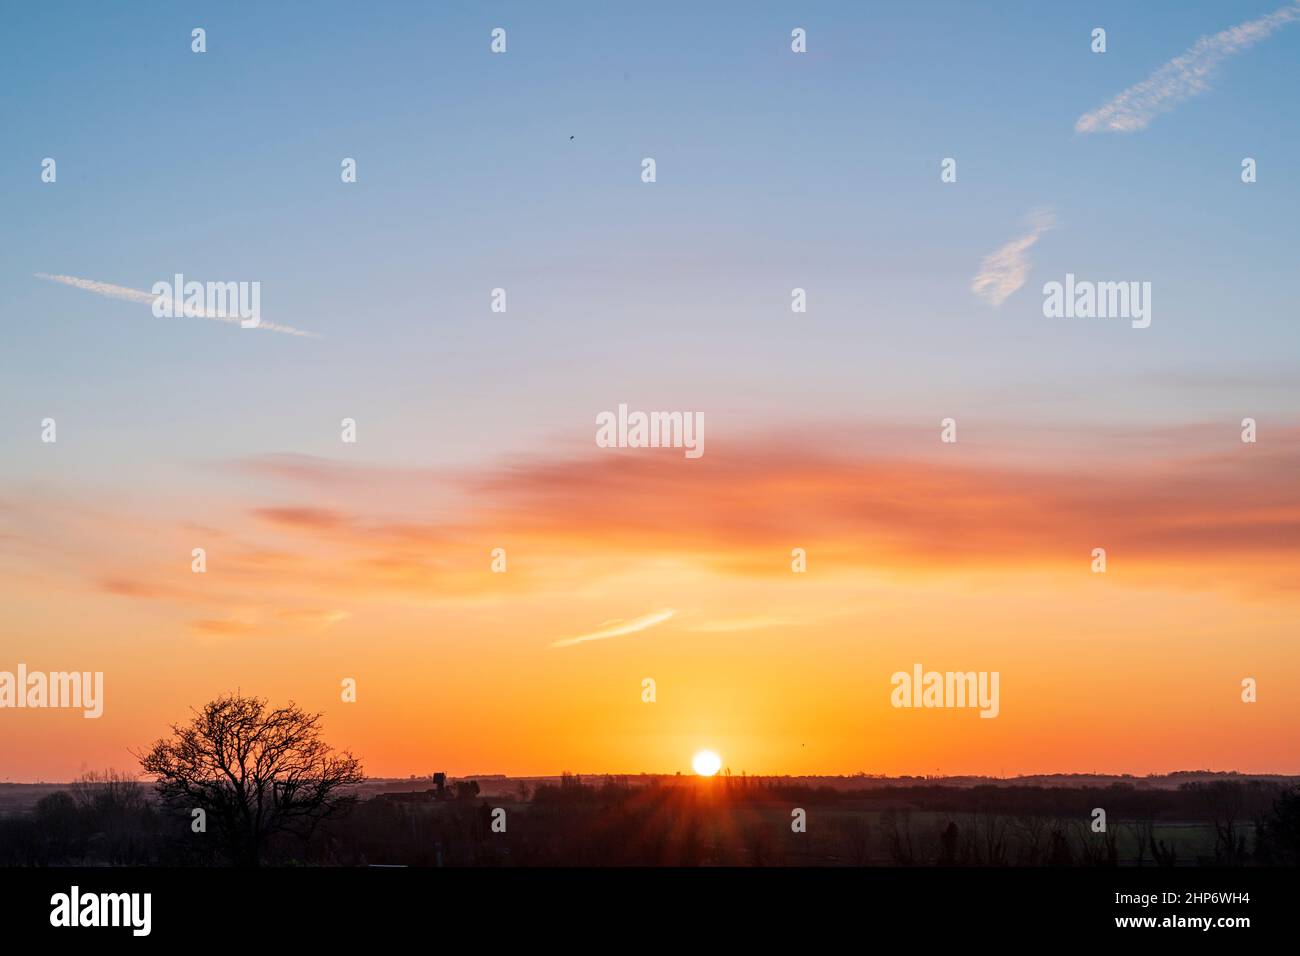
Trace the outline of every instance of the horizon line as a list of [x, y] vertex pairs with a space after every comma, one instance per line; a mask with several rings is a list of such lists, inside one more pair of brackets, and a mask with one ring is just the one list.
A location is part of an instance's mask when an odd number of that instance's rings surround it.
[[[1146, 780], [1182, 776], [1233, 776], [1243, 778], [1300, 778], [1300, 770], [1253, 771], [1194, 769], [1141, 773], [1098, 771], [1054, 771], [999, 775], [984, 773], [904, 774], [873, 774], [862, 771], [850, 773], [752, 773], [745, 770], [728, 773], [725, 768], [711, 777], [702, 777], [690, 770], [621, 772], [611, 771], [562, 771], [554, 773], [518, 774], [497, 772], [483, 773], [446, 774], [446, 780], [479, 780], [483, 779], [534, 780], [561, 779], [565, 776], [595, 778], [615, 777], [628, 778], [696, 778], [705, 779], [746, 777], [750, 779], [821, 779], [890, 781], [895, 780], [923, 780], [932, 781], [970, 779], [1006, 781], [1053, 777], [1085, 777]], [[14, 780], [0, 779], [0, 786], [64, 786], [78, 782], [79, 777], [68, 780]], [[400, 782], [433, 781], [433, 773], [402, 776], [366, 776], [362, 784], [387, 781]], [[147, 785], [153, 781], [146, 778], [135, 777], [134, 782]]]

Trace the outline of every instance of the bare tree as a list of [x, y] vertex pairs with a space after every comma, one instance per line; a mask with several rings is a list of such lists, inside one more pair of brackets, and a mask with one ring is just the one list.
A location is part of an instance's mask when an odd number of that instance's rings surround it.
[[1138, 801], [1135, 807], [1135, 818], [1132, 824], [1132, 830], [1136, 845], [1135, 856], [1137, 866], [1143, 866], [1148, 849], [1154, 842], [1155, 819], [1159, 810], [1149, 794]]
[[1170, 843], [1167, 847], [1164, 840], [1157, 841], [1152, 834], [1149, 845], [1153, 859], [1160, 867], [1171, 867], [1177, 865], [1177, 851], [1172, 837]]
[[955, 866], [958, 861], [958, 852], [959, 830], [955, 822], [950, 820], [945, 828], [941, 831], [939, 839], [940, 844], [939, 865], [948, 866]]
[[149, 805], [146, 786], [130, 776], [114, 769], [103, 771], [89, 771], [70, 785], [70, 793], [87, 828], [89, 850], [116, 865], [124, 865], [138, 860], [141, 853], [147, 852], [150, 836], [158, 829], [154, 809]]
[[882, 814], [881, 823], [886, 835], [886, 842], [891, 858], [895, 865], [910, 866], [915, 862], [915, 855], [911, 827], [911, 813], [907, 808], [897, 812], [891, 809]]
[[871, 842], [871, 831], [869, 821], [863, 816], [856, 814], [840, 823], [840, 839], [848, 854], [850, 862], [857, 866], [865, 866], [870, 864]]
[[71, 795], [81, 808], [114, 817], [123, 816], [141, 809], [145, 806], [146, 791], [144, 785], [126, 774], [110, 768], [106, 771], [91, 771], [84, 774], [70, 785]]
[[1011, 825], [1018, 841], [1017, 861], [1022, 865], [1036, 866], [1042, 863], [1046, 854], [1048, 822], [1044, 817], [1033, 813], [1020, 813], [1014, 819]]
[[1069, 824], [1069, 835], [1077, 849], [1077, 856], [1082, 865], [1095, 866], [1118, 866], [1118, 824], [1114, 825], [1102, 832], [1093, 832], [1090, 820], [1074, 819]]
[[1007, 848], [1006, 840], [1008, 825], [1005, 816], [991, 810], [981, 814], [980, 836], [983, 846], [983, 858], [988, 865], [998, 866], [1006, 864]]
[[1275, 865], [1300, 866], [1300, 788], [1282, 789], [1274, 800], [1270, 814], [1262, 818], [1259, 828], [1257, 854], [1261, 862]]
[[1244, 811], [1244, 792], [1242, 786], [1234, 781], [1213, 781], [1205, 784], [1193, 783], [1186, 788], [1199, 794], [1215, 833], [1214, 864], [1239, 865], [1247, 855], [1245, 836], [1238, 832], [1238, 822]]
[[350, 752], [336, 752], [320, 739], [320, 714], [309, 714], [292, 703], [270, 711], [264, 699], [231, 694], [205, 704], [187, 726], [173, 725], [171, 739], [160, 739], [140, 759], [144, 771], [154, 777], [159, 794], [168, 806], [204, 810], [208, 825], [220, 836], [236, 865], [258, 866], [269, 840], [278, 833], [292, 833], [307, 839], [320, 822], [353, 801], [340, 791], [364, 780], [360, 763]]

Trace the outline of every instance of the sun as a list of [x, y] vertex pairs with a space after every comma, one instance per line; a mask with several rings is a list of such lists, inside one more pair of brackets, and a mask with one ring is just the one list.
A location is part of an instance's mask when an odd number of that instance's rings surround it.
[[696, 774], [706, 777], [710, 777], [718, 773], [722, 765], [721, 759], [714, 751], [702, 750], [694, 755], [692, 765]]

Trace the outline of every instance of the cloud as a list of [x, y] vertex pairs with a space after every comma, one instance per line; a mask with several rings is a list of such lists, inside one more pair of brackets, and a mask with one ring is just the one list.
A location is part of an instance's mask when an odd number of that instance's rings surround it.
[[57, 282], [87, 291], [95, 294], [126, 301], [148, 303], [152, 304], [156, 297], [150, 293], [88, 279], [62, 275], [55, 275], [43, 273], [35, 273], [36, 278]]
[[253, 514], [269, 523], [292, 528], [322, 530], [334, 530], [342, 527], [347, 523], [346, 518], [335, 511], [322, 508], [285, 506], [253, 509]]
[[[279, 629], [264, 621], [266, 614], [260, 609], [250, 609], [236, 616], [223, 618], [208, 618], [189, 622], [193, 630], [206, 633], [226, 635], [247, 634], [258, 632], [276, 633]], [[290, 626], [321, 630], [348, 619], [351, 615], [344, 610], [307, 608], [309, 609], [287, 609], [274, 612], [274, 619]]]
[[613, 638], [643, 631], [670, 619], [676, 613], [674, 609], [664, 609], [640, 616], [629, 621], [621, 622], [613, 626], [575, 637], [555, 641], [549, 646], [556, 648], [572, 646], [580, 643]]
[[[98, 295], [125, 301], [152, 304], [157, 297], [152, 293], [88, 279], [71, 276], [40, 273], [35, 273], [36, 278], [56, 282]], [[207, 312], [206, 310], [197, 310], [182, 308], [184, 316], [236, 324], [241, 322], [240, 317]], [[255, 328], [296, 336], [313, 338], [318, 337], [313, 333], [291, 327], [262, 321]]]
[[276, 612], [276, 617], [281, 620], [295, 624], [320, 627], [327, 627], [348, 619], [351, 615], [346, 611], [334, 609], [295, 609]]
[[[275, 453], [243, 459], [234, 464], [242, 471], [261, 477], [275, 478], [323, 487], [339, 486], [370, 487], [380, 477], [379, 468], [358, 465], [350, 469], [342, 463], [326, 458], [298, 453]], [[403, 477], [410, 477], [411, 469], [398, 472]], [[438, 475], [429, 473], [430, 480], [437, 480]]]
[[[775, 430], [730, 440], [688, 469], [675, 459], [603, 451], [516, 459], [474, 469], [399, 468], [317, 458], [291, 477], [272, 471], [273, 488], [250, 503], [241, 492], [205, 499], [203, 520], [228, 532], [208, 575], [190, 574], [191, 514], [166, 515], [108, 499], [91, 510], [76, 496], [0, 486], [0, 527], [19, 539], [0, 548], [0, 570], [107, 596], [186, 609], [201, 631], [217, 633], [233, 619], [275, 633], [287, 626], [328, 626], [342, 607], [356, 618], [394, 603], [486, 605], [523, 595], [577, 601], [616, 583], [660, 573], [698, 578], [706, 589], [724, 579], [772, 584], [791, 581], [790, 548], [805, 547], [820, 581], [903, 582], [1030, 574], [1079, 574], [1099, 545], [1123, 564], [1125, 585], [1220, 590], [1292, 600], [1300, 598], [1294, 570], [1300, 563], [1300, 427], [1274, 422], [1267, 442], [1244, 446], [1231, 423], [1144, 429], [1076, 426], [1061, 430], [987, 421], [960, 456], [938, 443], [934, 429], [919, 429], [914, 444], [893, 427], [806, 424], [795, 434]], [[767, 596], [757, 604], [704, 609], [700, 620], [675, 611], [673, 625], [718, 634], [811, 625], [807, 607], [776, 604]], [[606, 621], [558, 646], [629, 635], [670, 620], [661, 610], [633, 621]], [[511, 553], [510, 574], [491, 574], [487, 555], [500, 544]], [[382, 496], [358, 479], [371, 472], [384, 483]], [[429, 504], [448, 493], [458, 502], [453, 509]]]
[[98, 581], [98, 587], [107, 593], [133, 598], [144, 599], [174, 599], [182, 597], [186, 594], [182, 589], [152, 584], [145, 584], [126, 577], [109, 576]]
[[[1293, 479], [1300, 462], [1300, 429], [1280, 427], [1271, 443], [1243, 456], [1236, 431], [1221, 425], [1153, 430], [1071, 429], [1066, 437], [1008, 426], [1005, 436], [987, 423], [981, 445], [960, 458], [934, 454], [934, 438], [911, 447], [889, 430], [806, 427], [799, 438], [777, 433], [736, 442], [684, 470], [673, 459], [613, 454], [516, 461], [469, 474], [449, 472], [433, 483], [428, 469], [411, 469], [405, 481], [388, 466], [374, 469], [389, 485], [382, 503], [360, 485], [351, 503], [332, 488], [331, 508], [317, 514], [301, 498], [333, 467], [323, 458], [287, 492], [297, 501], [289, 509], [257, 509], [260, 524], [275, 513], [274, 529], [317, 560], [303, 569], [338, 594], [410, 593], [447, 598], [491, 596], [504, 582], [484, 572], [483, 556], [506, 530], [514, 547], [531, 558], [509, 574], [510, 587], [564, 593], [600, 574], [634, 573], [649, 563], [678, 562], [728, 575], [771, 579], [788, 576], [792, 543], [807, 547], [825, 573], [872, 571], [902, 575], [1071, 566], [1100, 541], [1151, 568], [1216, 566], [1227, 576], [1269, 574], [1300, 558], [1300, 491]], [[442, 518], [419, 502], [458, 488], [463, 505]], [[395, 523], [384, 514], [397, 501], [406, 509], [406, 519]], [[351, 480], [366, 466], [338, 461], [337, 468]]]
[[984, 258], [979, 271], [972, 281], [971, 291], [994, 305], [1000, 305], [1012, 294], [1025, 284], [1029, 267], [1027, 252], [1038, 240], [1040, 236], [1054, 226], [1056, 217], [1048, 210], [1037, 210], [1029, 216], [1029, 232], [1003, 246]]
[[1210, 81], [1217, 67], [1223, 60], [1248, 48], [1282, 27], [1300, 18], [1300, 3], [1208, 36], [1204, 36], [1182, 54], [1157, 69], [1145, 80], [1123, 91], [1102, 106], [1079, 117], [1074, 128], [1078, 133], [1108, 132], [1133, 132], [1145, 129], [1157, 115], [1171, 110], [1181, 102], [1211, 89]]

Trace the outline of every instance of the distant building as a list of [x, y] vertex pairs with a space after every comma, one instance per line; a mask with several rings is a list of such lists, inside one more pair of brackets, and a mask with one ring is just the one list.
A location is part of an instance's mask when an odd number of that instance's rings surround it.
[[421, 791], [409, 790], [403, 790], [389, 791], [376, 795], [376, 799], [385, 800], [398, 803], [424, 803], [448, 800], [450, 796], [446, 788], [446, 773], [438, 772], [431, 775], [435, 788]]

